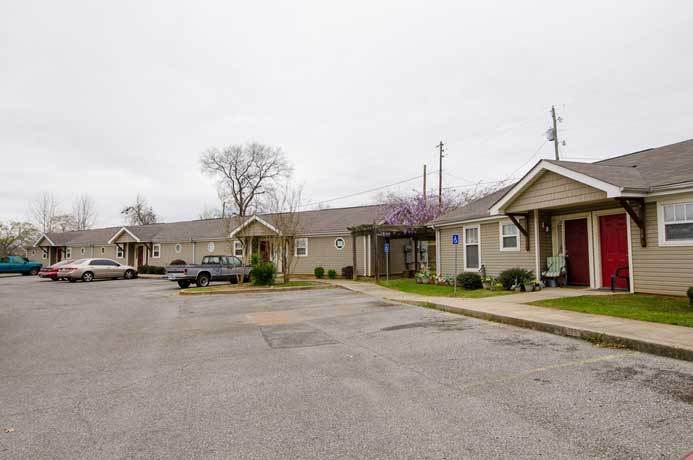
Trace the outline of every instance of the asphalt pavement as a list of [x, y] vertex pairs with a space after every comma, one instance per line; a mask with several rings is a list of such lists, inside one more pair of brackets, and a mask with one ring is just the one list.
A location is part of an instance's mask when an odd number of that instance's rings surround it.
[[26, 277], [0, 278], [0, 458], [447, 458], [680, 458], [693, 449], [693, 363], [618, 349], [597, 347], [587, 342], [387, 301], [340, 289], [200, 297], [177, 296], [176, 284], [158, 280], [104, 281], [71, 284]]

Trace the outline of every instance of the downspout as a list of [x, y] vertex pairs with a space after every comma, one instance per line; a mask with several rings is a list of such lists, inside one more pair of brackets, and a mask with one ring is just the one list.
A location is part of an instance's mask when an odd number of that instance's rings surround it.
[[192, 254], [193, 262], [192, 260], [193, 265], [196, 264], [196, 245], [195, 240], [194, 242], [192, 238], [190, 238], [190, 241], [192, 245]]

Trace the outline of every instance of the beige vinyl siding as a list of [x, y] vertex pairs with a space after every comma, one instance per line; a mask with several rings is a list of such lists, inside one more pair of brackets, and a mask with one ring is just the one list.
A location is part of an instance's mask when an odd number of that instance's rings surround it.
[[658, 246], [658, 220], [656, 203], [646, 203], [646, 214], [647, 247], [643, 248], [640, 243], [640, 229], [631, 219], [633, 270], [633, 277], [634, 288], [636, 292], [681, 296], [686, 295], [686, 290], [693, 285], [693, 246]]
[[[535, 270], [534, 235], [534, 226], [531, 220], [528, 228], [530, 235], [530, 251], [526, 250], [525, 235], [520, 236], [520, 251], [500, 251], [500, 236], [499, 221], [486, 222], [478, 224], [468, 223], [468, 227], [479, 225], [480, 229], [480, 243], [481, 265], [485, 266], [488, 275], [496, 276], [502, 271], [509, 268], [518, 267], [533, 271]], [[452, 234], [460, 234], [460, 242], [458, 250], [458, 273], [464, 272], [464, 255], [463, 226], [458, 227], [440, 228], [441, 244], [440, 252], [441, 260], [441, 273], [450, 275], [454, 274], [455, 247], [452, 243]], [[525, 220], [521, 219], [521, 224], [526, 225]], [[503, 222], [511, 222], [507, 220], [499, 220]]]
[[[539, 266], [542, 271], [546, 269], [546, 262], [548, 257], [553, 256], [552, 237], [551, 231], [547, 232], [540, 228], [539, 230], [540, 262]], [[539, 223], [544, 222], [550, 225], [551, 221], [551, 217], [549, 214], [540, 212], [539, 217]], [[538, 276], [539, 278], [539, 274], [534, 274]]]
[[[405, 269], [405, 262], [404, 247], [411, 242], [409, 239], [394, 239], [390, 240], [389, 267], [386, 266], [384, 249], [385, 239], [381, 237], [382, 238], [378, 238], [379, 243], [378, 252], [379, 271], [381, 275], [385, 275], [388, 268], [391, 275], [392, 274], [401, 274]], [[374, 266], [371, 271], [374, 273]]]
[[[43, 264], [44, 266], [48, 266], [49, 262], [48, 258], [44, 259], [42, 258], [44, 251], [39, 247], [35, 247], [37, 248], [32, 248], [28, 249], [26, 256], [30, 261]], [[21, 255], [24, 256], [23, 252]]]
[[124, 231], [118, 236], [118, 237], [115, 241], [119, 243], [123, 243], [136, 242], [136, 241], [128, 232]]
[[275, 232], [263, 224], [259, 222], [255, 221], [239, 231], [238, 235], [243, 236], [272, 236], [276, 235]]
[[551, 207], [564, 206], [598, 200], [606, 199], [606, 193], [602, 191], [573, 180], [552, 172], [547, 171], [514, 200], [510, 204], [506, 209], [507, 212], [519, 212], [532, 210], [538, 208], [547, 208]]
[[[308, 255], [304, 257], [293, 257], [292, 270], [293, 274], [313, 274], [315, 267], [321, 266], [326, 270], [333, 269], [337, 271], [338, 276], [341, 276], [341, 269], [346, 266], [353, 266], [352, 235], [342, 235], [345, 241], [345, 247], [341, 250], [336, 249], [335, 244], [335, 240], [338, 236], [318, 237], [306, 237], [308, 241]], [[362, 266], [361, 262], [363, 247], [362, 240], [360, 246], [357, 242], [357, 264]]]
[[[173, 260], [178, 259], [184, 260], [185, 262], [189, 264], [193, 263], [193, 243], [187, 242], [181, 242], [181, 252], [176, 254], [175, 249], [176, 243], [161, 243], [161, 257], [158, 259], [150, 259], [150, 264], [158, 266], [168, 266]], [[198, 247], [196, 247], [196, 258], [198, 263], [202, 257], [198, 255]]]

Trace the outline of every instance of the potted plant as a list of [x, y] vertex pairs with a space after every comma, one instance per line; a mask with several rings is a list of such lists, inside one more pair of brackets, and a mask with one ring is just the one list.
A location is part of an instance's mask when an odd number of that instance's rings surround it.
[[429, 284], [431, 281], [431, 275], [430, 271], [426, 270], [423, 271], [416, 274], [416, 280], [417, 284]]

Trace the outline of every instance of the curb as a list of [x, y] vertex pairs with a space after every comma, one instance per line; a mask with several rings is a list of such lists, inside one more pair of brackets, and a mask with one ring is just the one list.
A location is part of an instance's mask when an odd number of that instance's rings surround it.
[[183, 290], [179, 291], [178, 295], [185, 296], [219, 295], [232, 295], [253, 293], [282, 292], [296, 291], [320, 289], [326, 289], [339, 287], [340, 286], [326, 284], [325, 285], [305, 286], [266, 288], [253, 288], [236, 291], [221, 291], [223, 290], [215, 291], [187, 291]]
[[388, 299], [398, 302], [447, 312], [510, 325], [531, 329], [558, 335], [582, 339], [597, 344], [627, 348], [642, 352], [688, 361], [693, 361], [693, 350], [680, 348], [673, 346], [631, 338], [602, 333], [586, 329], [580, 329], [501, 315], [458, 307], [454, 307], [425, 301], [412, 301]]
[[164, 275], [144, 274], [139, 274], [138, 273], [137, 278], [146, 279], [166, 279]]

